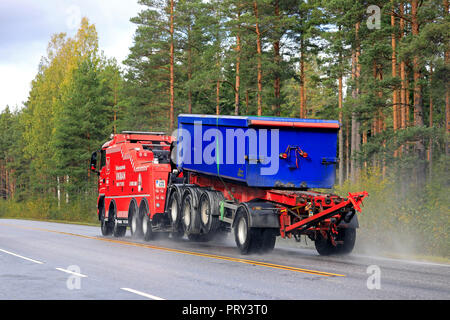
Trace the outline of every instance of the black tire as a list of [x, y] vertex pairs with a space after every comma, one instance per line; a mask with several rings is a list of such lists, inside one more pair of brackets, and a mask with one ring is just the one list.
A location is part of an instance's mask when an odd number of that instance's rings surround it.
[[129, 213], [129, 221], [131, 233], [132, 237], [137, 239], [138, 238], [142, 238], [142, 224], [136, 202], [132, 201], [130, 204]]
[[266, 228], [261, 230], [261, 242], [262, 240], [261, 247], [261, 252], [263, 253], [267, 253], [272, 252], [275, 246], [277, 233], [277, 229]]
[[315, 245], [316, 249], [320, 255], [326, 256], [336, 254], [350, 254], [354, 247], [356, 239], [356, 228], [339, 228], [338, 233], [335, 240], [341, 242], [334, 246], [331, 241], [329, 235], [326, 240], [319, 232], [316, 236]]
[[104, 205], [101, 210], [100, 218], [101, 228], [101, 232], [103, 236], [108, 236], [112, 234], [113, 230], [113, 225], [111, 225], [110, 221], [105, 221], [105, 210]]
[[258, 252], [260, 249], [262, 241], [261, 240], [261, 229], [255, 228], [250, 228], [248, 213], [244, 206], [237, 210], [235, 221], [234, 228], [235, 241], [240, 253], [244, 255]]
[[187, 188], [184, 193], [182, 201], [181, 210], [182, 217], [181, 222], [183, 229], [186, 234], [199, 234], [200, 228], [200, 218], [197, 211], [198, 203], [197, 192], [195, 188]]
[[153, 239], [152, 225], [152, 221], [148, 215], [148, 207], [147, 203], [143, 200], [142, 199], [139, 209], [139, 215], [141, 223], [141, 230], [143, 238], [145, 241], [149, 241]]
[[211, 238], [209, 234], [188, 234], [188, 236], [187, 236], [190, 241], [197, 242], [206, 242], [210, 240], [211, 240]]
[[154, 237], [154, 235], [152, 231], [152, 224], [148, 216], [145, 216], [142, 220], [143, 238], [145, 241], [149, 241], [153, 239]]
[[113, 235], [116, 237], [124, 237], [126, 234], [126, 226], [119, 226], [116, 222], [114, 226]]
[[219, 203], [221, 199], [219, 199], [219, 193], [205, 190], [200, 196], [199, 204], [198, 209], [198, 214], [200, 218], [200, 222], [202, 227], [203, 233], [212, 235], [219, 229], [220, 223], [219, 216], [213, 215], [213, 211], [214, 212], [219, 210]]
[[334, 246], [331, 241], [329, 236], [325, 239], [320, 232], [317, 232], [315, 241], [314, 241], [317, 252], [321, 255], [326, 256], [334, 254], [337, 252], [337, 246]]
[[349, 254], [353, 251], [356, 240], [356, 229], [354, 228], [339, 228], [338, 230], [339, 232], [337, 238], [338, 241], [343, 241], [343, 243], [342, 244], [338, 244], [337, 248], [336, 253], [341, 254]]
[[180, 189], [176, 187], [172, 187], [170, 193], [168, 203], [168, 217], [171, 225], [174, 231], [170, 234], [173, 239], [179, 239], [183, 237], [184, 231], [181, 225], [181, 215], [182, 217], [181, 208], [181, 200]]
[[117, 213], [116, 207], [114, 202], [111, 202], [110, 206], [109, 207], [109, 215], [108, 222], [109, 226], [112, 230], [112, 233], [114, 237], [122, 237], [125, 235], [126, 231], [126, 226], [122, 226], [118, 224]]

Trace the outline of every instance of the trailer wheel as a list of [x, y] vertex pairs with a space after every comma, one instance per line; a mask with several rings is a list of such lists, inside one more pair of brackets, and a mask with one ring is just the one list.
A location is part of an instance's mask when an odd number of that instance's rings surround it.
[[314, 241], [317, 252], [321, 255], [326, 256], [337, 253], [337, 246], [334, 246], [331, 241], [329, 234], [327, 238], [324, 238], [320, 232], [317, 232], [316, 236], [315, 241]]
[[105, 221], [105, 210], [104, 205], [101, 210], [100, 218], [101, 226], [101, 231], [103, 236], [107, 236], [112, 234], [113, 228], [110, 223], [109, 221]]
[[218, 216], [212, 214], [215, 210], [219, 211], [219, 199], [217, 199], [217, 193], [208, 191], [204, 191], [200, 196], [199, 205], [199, 211], [200, 221], [202, 225], [203, 231], [206, 234], [211, 234], [211, 235], [217, 231], [220, 225], [220, 221]]
[[181, 210], [180, 206], [181, 202], [180, 198], [181, 198], [180, 194], [179, 189], [174, 187], [172, 188], [169, 196], [168, 205], [168, 216], [172, 227], [174, 231], [171, 234], [172, 238], [177, 239], [182, 238], [184, 234], [184, 230], [180, 224], [181, 216]]
[[237, 210], [234, 227], [235, 241], [242, 255], [258, 252], [260, 248], [261, 244], [261, 229], [253, 228], [250, 227], [248, 213], [244, 206]]
[[139, 215], [141, 223], [141, 229], [143, 237], [145, 241], [149, 241], [153, 238], [152, 225], [150, 218], [147, 213], [148, 213], [148, 206], [146, 202], [147, 201], [142, 200], [140, 206], [139, 211]]
[[343, 243], [338, 243], [335, 247], [331, 242], [329, 235], [326, 240], [319, 232], [316, 236], [315, 245], [316, 249], [320, 255], [345, 254], [351, 253], [354, 247], [356, 238], [356, 228], [338, 228], [338, 233], [335, 240]]
[[275, 230], [270, 228], [266, 228], [261, 230], [261, 242], [262, 240], [261, 247], [261, 252], [264, 253], [268, 253], [270, 252], [274, 249], [276, 241], [277, 232], [276, 228]]
[[343, 241], [343, 243], [342, 244], [338, 244], [337, 249], [337, 253], [342, 254], [347, 254], [351, 253], [354, 247], [356, 239], [356, 229], [354, 228], [340, 228], [338, 229], [339, 233], [338, 232], [337, 240]]
[[195, 188], [187, 188], [185, 192], [184, 192], [181, 209], [182, 217], [182, 224], [184, 231], [188, 234], [198, 234], [200, 230], [200, 220], [196, 209], [197, 207], [198, 200]]

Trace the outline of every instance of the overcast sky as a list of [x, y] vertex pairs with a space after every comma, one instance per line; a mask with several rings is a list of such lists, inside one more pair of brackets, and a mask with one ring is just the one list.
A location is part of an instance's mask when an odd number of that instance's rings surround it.
[[119, 63], [127, 57], [128, 49], [132, 44], [135, 25], [130, 22], [130, 18], [136, 16], [142, 7], [137, 4], [137, 0], [0, 0], [0, 111], [8, 105], [13, 109], [20, 108], [27, 99], [31, 83], [37, 72], [40, 59], [46, 55], [47, 44], [53, 34], [65, 31], [70, 38], [75, 34], [78, 28], [81, 17], [86, 16], [90, 22], [95, 24], [99, 38], [99, 46], [104, 52], [107, 57], [115, 57]]

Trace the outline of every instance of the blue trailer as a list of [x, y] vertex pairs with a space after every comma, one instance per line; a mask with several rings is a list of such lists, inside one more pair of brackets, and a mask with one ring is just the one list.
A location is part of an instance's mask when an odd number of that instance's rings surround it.
[[353, 250], [358, 224], [356, 211], [361, 211], [360, 206], [367, 192], [351, 193], [345, 198], [332, 194], [317, 192], [314, 188], [332, 188], [335, 182], [337, 158], [336, 153], [339, 122], [333, 120], [298, 119], [275, 117], [198, 115], [183, 114], [178, 116], [177, 143], [172, 152], [176, 155], [176, 169], [167, 192], [166, 212], [175, 238], [186, 234], [190, 240], [204, 241], [221, 232], [233, 231], [236, 243], [241, 253], [266, 252], [274, 248], [276, 237], [300, 239], [300, 235], [306, 235], [314, 241], [319, 254], [348, 253]]
[[182, 155], [179, 159], [178, 167], [183, 170], [221, 177], [243, 183], [250, 187], [303, 189], [314, 188], [332, 188], [335, 182], [337, 160], [336, 155], [339, 121], [329, 120], [297, 119], [273, 117], [190, 115], [183, 114], [178, 117], [178, 149]]

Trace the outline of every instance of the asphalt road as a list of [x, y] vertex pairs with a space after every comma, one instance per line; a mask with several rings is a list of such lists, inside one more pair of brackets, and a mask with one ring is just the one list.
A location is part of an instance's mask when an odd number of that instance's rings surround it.
[[289, 247], [277, 240], [276, 249], [270, 254], [242, 256], [238, 253], [231, 236], [225, 240], [206, 243], [195, 243], [184, 240], [161, 239], [148, 242], [131, 239], [129, 230], [124, 238], [102, 237], [99, 227], [21, 220], [0, 219], [0, 299], [110, 299], [219, 300], [339, 299], [450, 299], [450, 265], [389, 259], [357, 255], [325, 257], [319, 256], [314, 250]]

